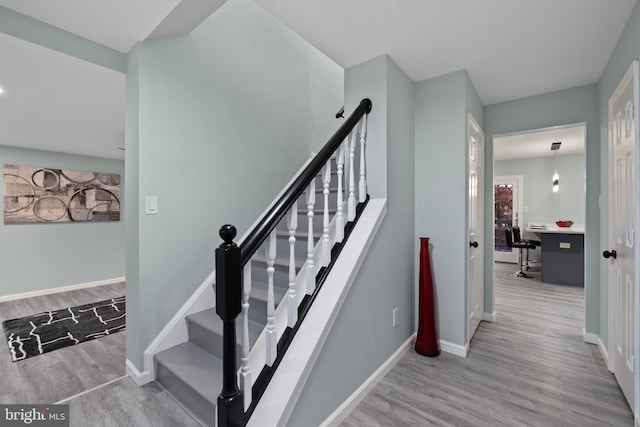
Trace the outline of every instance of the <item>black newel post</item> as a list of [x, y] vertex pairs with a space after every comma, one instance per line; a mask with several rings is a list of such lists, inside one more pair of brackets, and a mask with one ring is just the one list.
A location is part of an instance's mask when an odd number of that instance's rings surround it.
[[242, 269], [241, 265], [240, 248], [232, 241], [236, 236], [236, 228], [232, 225], [223, 225], [218, 233], [224, 241], [215, 251], [216, 265], [216, 312], [223, 321], [223, 387], [217, 403], [218, 419], [218, 427], [237, 427], [244, 426], [244, 411], [242, 395], [237, 385], [236, 348], [236, 338], [235, 321], [241, 310]]

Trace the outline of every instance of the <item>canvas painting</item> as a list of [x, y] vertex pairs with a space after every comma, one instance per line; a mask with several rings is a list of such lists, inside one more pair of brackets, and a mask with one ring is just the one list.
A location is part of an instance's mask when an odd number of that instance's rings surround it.
[[4, 165], [4, 195], [3, 200], [4, 223], [75, 222], [120, 221], [120, 175], [17, 165]]

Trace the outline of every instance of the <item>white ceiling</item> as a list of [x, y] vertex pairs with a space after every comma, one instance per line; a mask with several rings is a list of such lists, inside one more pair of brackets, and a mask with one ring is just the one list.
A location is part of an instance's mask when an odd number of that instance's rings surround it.
[[[485, 105], [566, 88], [597, 82], [634, 5], [637, 0], [541, 0], [531, 1], [495, 0], [406, 0], [389, 2], [364, 0], [303, 2], [296, 0], [255, 0], [265, 9], [343, 67], [349, 67], [386, 53], [415, 81], [463, 69], [467, 70], [476, 89]], [[115, 72], [3, 35], [0, 39], [0, 85], [6, 92], [0, 96], [0, 144], [29, 147], [122, 159], [122, 152], [112, 153], [114, 146], [122, 146], [124, 139], [124, 78]], [[175, 33], [176, 22], [182, 23], [186, 8], [203, 19], [212, 11], [205, 8], [200, 0], [0, 0], [0, 5], [125, 53], [136, 43], [150, 36]], [[225, 0], [206, 0], [216, 7]], [[174, 15], [174, 27], [165, 23]]]
[[586, 130], [584, 124], [564, 126], [535, 130], [523, 133], [493, 137], [493, 148], [495, 161], [551, 156], [556, 155], [551, 149], [552, 142], [562, 142], [557, 154], [557, 156], [582, 153], [585, 151], [585, 134]]
[[386, 53], [416, 82], [466, 68], [483, 104], [489, 104], [591, 83], [598, 81], [636, 1], [632, 0], [535, 0], [525, 1], [503, 0], [404, 0], [400, 1], [340, 0], [307, 1], [291, 0], [255, 0], [264, 8], [344, 68], [349, 67]]
[[124, 158], [124, 153], [118, 147], [124, 147], [125, 87], [124, 74], [69, 56], [60, 54], [52, 50], [0, 33], [0, 51], [2, 58], [0, 69], [0, 85], [4, 91], [0, 96], [0, 145], [14, 146], [110, 158]]
[[85, 38], [99, 43], [126, 54], [137, 42], [145, 39], [156, 27], [176, 6], [181, 0], [110, 0], [106, 1], [88, 0], [0, 0], [0, 5]]

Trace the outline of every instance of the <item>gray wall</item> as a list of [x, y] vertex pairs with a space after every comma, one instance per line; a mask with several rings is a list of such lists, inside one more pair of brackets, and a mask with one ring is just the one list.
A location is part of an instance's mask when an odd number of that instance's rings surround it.
[[[0, 296], [36, 291], [121, 277], [125, 275], [124, 254], [124, 220], [116, 222], [94, 223], [70, 223], [0, 224]], [[124, 181], [124, 161], [1, 146], [0, 147], [0, 165], [9, 164], [17, 164], [96, 172], [118, 173]], [[0, 185], [0, 197], [3, 197], [3, 189]]]
[[[576, 123], [586, 123], [586, 133], [585, 150], [586, 162], [585, 263], [586, 332], [599, 334], [600, 304], [600, 211], [598, 205], [598, 198], [600, 191], [600, 150], [597, 85], [593, 84], [497, 104], [486, 106], [484, 112], [484, 127], [486, 135], [486, 188], [492, 188], [493, 170], [493, 136]], [[485, 312], [494, 311], [493, 290], [493, 239], [485, 239]], [[493, 192], [488, 190], [485, 194], [485, 206], [493, 206]], [[493, 224], [487, 220], [484, 234], [490, 237], [493, 233]]]
[[[143, 351], [166, 323], [213, 269], [213, 251], [220, 242], [217, 231], [222, 224], [234, 223], [241, 237], [322, 140], [324, 143], [342, 122], [335, 120], [335, 113], [343, 104], [343, 74], [340, 68], [250, 0], [235, 0], [224, 5], [189, 35], [139, 44], [129, 56], [127, 74], [127, 169], [134, 175], [130, 184], [137, 185], [138, 193], [130, 196], [129, 203], [133, 205], [127, 212], [127, 291], [131, 315], [127, 337], [127, 357], [141, 369]], [[144, 216], [144, 196], [158, 196], [159, 215]], [[139, 330], [134, 324], [139, 316]]]
[[[494, 176], [517, 175], [523, 175], [523, 202], [524, 210], [521, 214], [520, 228], [524, 231], [529, 223], [553, 223], [558, 220], [570, 220], [577, 224], [585, 224], [585, 155], [583, 154], [558, 155], [557, 162], [557, 168], [560, 179], [560, 187], [557, 193], [552, 192], [551, 179], [554, 172], [555, 161], [553, 157], [541, 157], [522, 159], [517, 159], [494, 162]], [[541, 260], [539, 247], [529, 251], [529, 260]], [[534, 233], [524, 233], [526, 238], [540, 240], [541, 236]], [[490, 209], [486, 213], [491, 215]]]
[[568, 219], [577, 224], [585, 224], [585, 154], [557, 155], [557, 168], [560, 179], [560, 187], [557, 193], [552, 192], [551, 179], [553, 175], [555, 162], [553, 157], [541, 157], [494, 162], [494, 176], [517, 175], [523, 175], [524, 184], [523, 197], [525, 212], [522, 212], [520, 225], [523, 230], [528, 223], [553, 223], [558, 220]]
[[[599, 132], [600, 167], [602, 172], [600, 184], [602, 196], [601, 225], [600, 231], [602, 251], [609, 246], [608, 225], [608, 196], [607, 171], [609, 158], [607, 149], [608, 141], [608, 102], [615, 89], [633, 61], [640, 58], [640, 5], [636, 4], [610, 59], [603, 72], [598, 86], [600, 127]], [[607, 315], [608, 305], [608, 286], [608, 269], [606, 261], [600, 256], [599, 260], [600, 268], [600, 283], [604, 284], [600, 287], [600, 335], [604, 344], [608, 346], [608, 319]]]
[[[345, 79], [345, 93], [346, 111], [352, 111], [364, 96], [372, 99], [373, 109], [369, 117], [368, 165], [380, 163], [380, 154], [388, 164], [388, 171], [367, 167], [368, 174], [376, 181], [383, 178], [375, 175], [382, 173], [387, 179], [385, 188], [389, 190], [387, 215], [355, 281], [290, 419], [287, 425], [304, 427], [318, 425], [372, 374], [414, 331], [413, 317], [414, 267], [415, 248], [413, 226], [414, 213], [413, 126], [413, 82], [385, 55], [346, 70]], [[399, 323], [395, 329], [392, 325], [392, 309], [399, 307]], [[369, 180], [371, 194], [381, 191]], [[377, 134], [371, 129], [381, 129], [386, 133]]]
[[[468, 237], [466, 233], [467, 213], [467, 176], [466, 135], [467, 113], [471, 112], [482, 127], [483, 120], [482, 106], [464, 70], [416, 83], [415, 110], [415, 238], [430, 237], [431, 254], [437, 310], [438, 338], [462, 346], [467, 343], [467, 307], [466, 274]], [[416, 264], [416, 277], [419, 268]]]

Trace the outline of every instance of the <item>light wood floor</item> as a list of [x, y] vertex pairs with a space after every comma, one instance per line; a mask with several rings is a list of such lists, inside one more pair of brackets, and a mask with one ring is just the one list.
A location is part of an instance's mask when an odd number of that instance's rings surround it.
[[495, 295], [497, 318], [495, 323], [482, 322], [472, 340], [470, 353], [467, 359], [443, 353], [437, 358], [423, 357], [411, 350], [367, 396], [341, 425], [345, 427], [360, 426], [530, 426], [534, 427], [549, 426], [633, 426], [632, 414], [614, 378], [608, 371], [597, 346], [584, 343], [581, 334], [583, 323], [583, 289], [541, 283], [537, 274], [535, 279], [509, 278], [508, 273], [513, 272], [513, 265], [496, 263]]
[[[0, 403], [47, 404], [54, 403], [122, 376], [125, 374], [125, 331], [51, 352], [14, 363], [11, 358], [3, 330], [0, 337], [4, 342], [0, 347]], [[0, 303], [0, 322], [50, 310], [85, 304], [110, 298], [125, 295], [125, 283], [120, 283], [66, 292]]]

